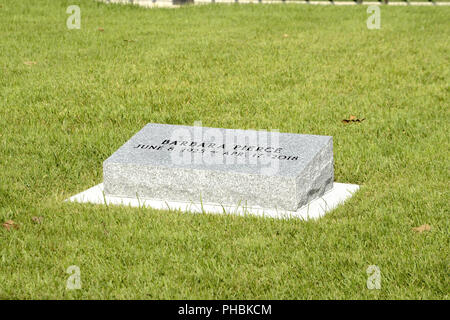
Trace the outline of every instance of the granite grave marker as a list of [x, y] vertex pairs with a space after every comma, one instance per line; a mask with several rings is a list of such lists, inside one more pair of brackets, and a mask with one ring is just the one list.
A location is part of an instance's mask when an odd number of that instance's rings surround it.
[[295, 211], [312, 200], [319, 197], [332, 188], [334, 178], [332, 137], [328, 136], [309, 135], [249, 130], [240, 130], [194, 126], [184, 126], [160, 124], [148, 124], [121, 147], [103, 163], [104, 191], [106, 195], [144, 199], [157, 199], [171, 201], [201, 202], [228, 205], [254, 206]]

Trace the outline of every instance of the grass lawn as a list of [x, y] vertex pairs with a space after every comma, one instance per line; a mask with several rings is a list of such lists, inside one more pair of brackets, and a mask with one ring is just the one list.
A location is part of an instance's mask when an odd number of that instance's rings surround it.
[[[0, 223], [12, 219], [20, 228], [0, 228], [0, 299], [70, 299], [77, 298], [198, 299], [334, 299], [449, 298], [449, 71], [450, 7], [381, 7], [381, 30], [366, 29], [366, 6], [343, 7], [292, 5], [218, 5], [185, 7], [178, 9], [152, 9], [97, 3], [93, 1], [34, 0], [30, 1], [0, 0]], [[102, 181], [102, 162], [148, 122], [191, 125], [198, 120], [208, 127], [278, 129], [282, 132], [333, 135], [336, 181], [363, 185], [360, 191], [350, 200], [318, 221], [284, 220], [175, 212], [67, 203], [63, 200]], [[67, 5], [79, 4], [82, 15], [81, 30], [67, 30]], [[80, 266], [82, 289], [66, 290], [67, 268], [72, 265]], [[366, 270], [370, 264], [381, 269], [381, 290], [368, 290]], [[352, 115], [367, 119], [361, 123], [343, 124], [341, 120]], [[429, 223], [431, 231], [415, 232], [412, 228]]]

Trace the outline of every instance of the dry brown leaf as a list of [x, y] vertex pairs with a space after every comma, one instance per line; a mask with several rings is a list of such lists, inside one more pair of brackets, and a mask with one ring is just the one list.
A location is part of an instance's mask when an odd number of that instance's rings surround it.
[[431, 226], [427, 224], [423, 224], [425, 225], [420, 225], [422, 226], [412, 228], [412, 230], [416, 232], [421, 233], [425, 231], [429, 231], [431, 230]]
[[12, 220], [7, 220], [9, 221], [4, 221], [6, 222], [1, 225], [6, 229], [9, 230], [13, 228], [14, 229], [18, 229], [19, 226]]
[[344, 123], [361, 122], [365, 120], [365, 118], [360, 119], [353, 115], [349, 115], [351, 116], [347, 119], [343, 119], [342, 122]]
[[106, 227], [106, 225], [102, 220], [102, 224], [104, 231], [104, 233], [107, 235], [109, 235], [109, 232]]
[[135, 42], [135, 40], [124, 39], [125, 42]]
[[105, 29], [100, 27], [99, 26], [98, 31], [103, 32], [104, 30]]
[[35, 65], [38, 63], [34, 61], [25, 61], [24, 64], [30, 66]]
[[39, 216], [40, 217], [34, 216], [32, 217], [32, 221], [38, 224], [42, 223], [43, 219], [43, 217]]

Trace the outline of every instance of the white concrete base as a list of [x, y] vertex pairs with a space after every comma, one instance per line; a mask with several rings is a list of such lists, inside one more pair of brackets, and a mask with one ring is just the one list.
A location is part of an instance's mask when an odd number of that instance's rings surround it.
[[259, 207], [247, 207], [244, 205], [226, 206], [216, 203], [210, 203], [169, 201], [154, 199], [143, 199], [119, 197], [106, 196], [103, 191], [103, 184], [97, 185], [66, 200], [72, 202], [113, 205], [123, 205], [133, 207], [148, 207], [156, 209], [169, 210], [179, 210], [184, 212], [199, 213], [210, 213], [229, 214], [244, 215], [248, 214], [267, 217], [288, 219], [286, 218], [315, 219], [321, 217], [330, 210], [332, 210], [349, 198], [359, 189], [359, 185], [338, 183], [335, 182], [332, 189], [319, 198], [312, 201], [307, 205], [294, 212], [290, 211], [271, 209], [267, 209]]

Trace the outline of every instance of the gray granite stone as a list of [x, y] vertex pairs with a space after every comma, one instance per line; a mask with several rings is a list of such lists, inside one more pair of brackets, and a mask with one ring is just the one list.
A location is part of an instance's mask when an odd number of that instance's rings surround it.
[[105, 194], [109, 195], [145, 199], [158, 199], [176, 201], [215, 203], [272, 208], [294, 211], [331, 189], [334, 179], [332, 137], [249, 130], [242, 130], [158, 124], [148, 124], [104, 162], [103, 166]]

